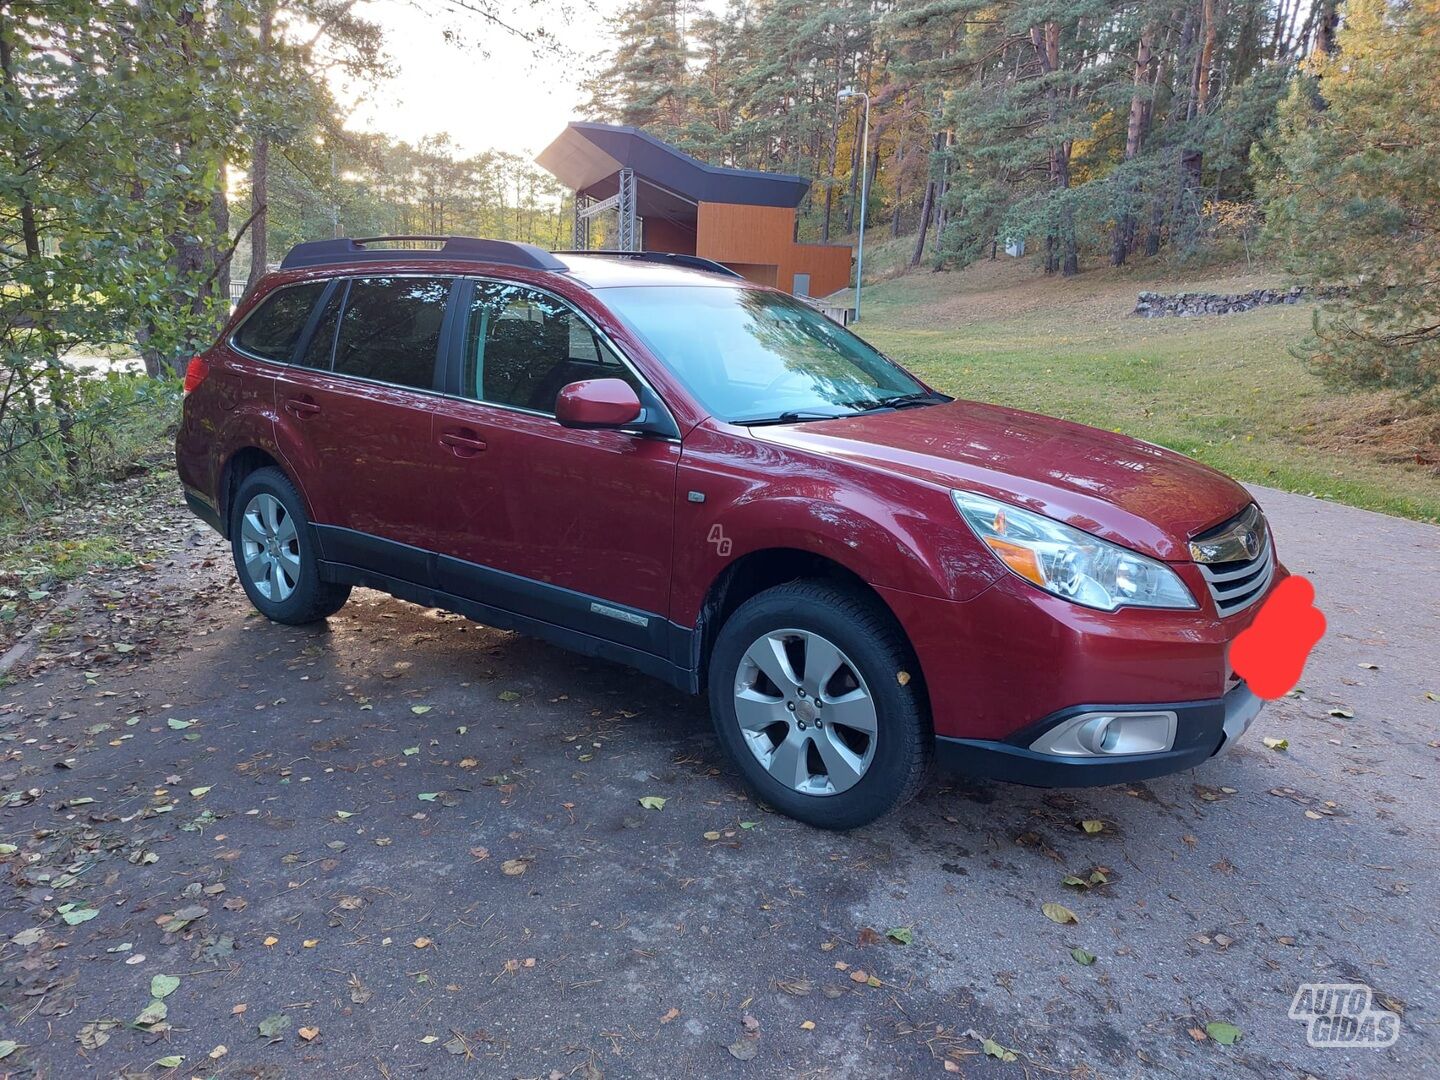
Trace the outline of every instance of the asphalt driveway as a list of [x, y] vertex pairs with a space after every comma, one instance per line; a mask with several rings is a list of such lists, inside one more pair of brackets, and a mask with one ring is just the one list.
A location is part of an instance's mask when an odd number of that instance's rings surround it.
[[[904, 811], [848, 836], [814, 831], [756, 807], [718, 753], [703, 705], [625, 670], [363, 591], [325, 628], [286, 629], [254, 616], [233, 580], [224, 545], [185, 515], [168, 489], [148, 523], [141, 566], [80, 577], [64, 606], [36, 625], [0, 692], [0, 844], [0, 1019], [0, 1076], [342, 1076], [613, 1077], [1212, 1076], [1236, 1070], [1266, 1077], [1418, 1076], [1440, 1072], [1440, 808], [1440, 529], [1276, 492], [1260, 491], [1290, 569], [1310, 576], [1330, 624], [1296, 695], [1269, 708], [1238, 750], [1187, 774], [1107, 789], [1050, 792], [943, 777]], [[1301, 982], [1363, 982], [1403, 1021], [1391, 1049], [1313, 1049], [1286, 1010]], [[1065, 904], [1079, 922], [1052, 922], [1044, 904]]]

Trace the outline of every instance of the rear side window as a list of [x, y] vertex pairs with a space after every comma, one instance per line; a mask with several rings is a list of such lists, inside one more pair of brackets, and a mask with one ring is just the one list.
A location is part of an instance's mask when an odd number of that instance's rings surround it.
[[345, 297], [347, 282], [340, 280], [325, 303], [309, 341], [297, 362], [306, 367], [328, 370], [331, 366], [334, 344], [343, 301]]
[[621, 378], [640, 391], [639, 381], [573, 310], [552, 295], [519, 286], [483, 281], [477, 284], [468, 324], [464, 356], [463, 392], [467, 396], [490, 403], [554, 414], [556, 396], [565, 385], [576, 381], [599, 378]]
[[327, 282], [312, 282], [278, 289], [247, 317], [233, 337], [234, 344], [244, 352], [269, 360], [287, 363], [291, 361], [312, 310], [325, 288]]
[[451, 283], [447, 278], [371, 277], [351, 281], [335, 344], [333, 368], [335, 372], [398, 385], [423, 389], [432, 389], [441, 331]]

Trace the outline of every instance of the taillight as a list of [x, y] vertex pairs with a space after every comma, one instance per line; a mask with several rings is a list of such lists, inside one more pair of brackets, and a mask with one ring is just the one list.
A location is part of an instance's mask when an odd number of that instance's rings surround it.
[[187, 395], [198, 388], [209, 373], [210, 367], [208, 360], [202, 355], [197, 355], [190, 360], [185, 376], [183, 386], [183, 393]]

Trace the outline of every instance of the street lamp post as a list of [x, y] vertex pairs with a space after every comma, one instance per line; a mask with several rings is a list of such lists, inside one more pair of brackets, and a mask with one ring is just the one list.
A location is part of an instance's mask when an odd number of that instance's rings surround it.
[[860, 210], [859, 233], [857, 248], [855, 291], [855, 322], [860, 321], [861, 297], [861, 284], [863, 272], [863, 256], [868, 198], [868, 142], [870, 97], [868, 93], [849, 88], [838, 91], [837, 100], [843, 102], [859, 98], [864, 98], [864, 107], [861, 156]]

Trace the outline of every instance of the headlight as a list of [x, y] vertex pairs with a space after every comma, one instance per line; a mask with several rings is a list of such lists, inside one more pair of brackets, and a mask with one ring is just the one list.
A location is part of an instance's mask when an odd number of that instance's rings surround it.
[[1193, 595], [1172, 569], [1164, 564], [1044, 516], [971, 493], [952, 491], [954, 502], [969, 526], [1010, 571], [1051, 593], [1082, 605], [1109, 611], [1126, 606], [1191, 609], [1198, 607]]

